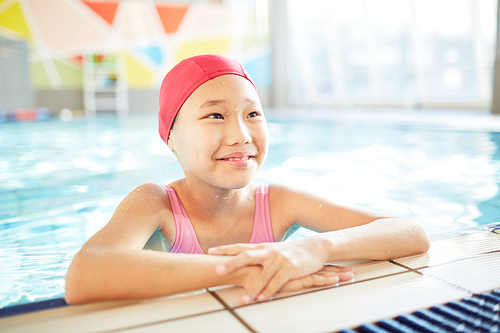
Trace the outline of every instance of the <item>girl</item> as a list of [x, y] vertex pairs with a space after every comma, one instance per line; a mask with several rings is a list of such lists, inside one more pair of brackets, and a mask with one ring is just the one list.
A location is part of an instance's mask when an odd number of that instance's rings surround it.
[[[66, 298], [72, 303], [106, 300], [148, 298], [219, 285], [240, 284], [248, 291], [240, 300], [243, 305], [253, 301], [264, 301], [280, 290], [296, 290], [309, 287], [329, 285], [352, 279], [352, 270], [345, 268], [330, 266], [325, 263], [337, 260], [364, 259], [382, 260], [428, 251], [429, 241], [423, 226], [408, 218], [392, 217], [343, 207], [293, 189], [275, 185], [258, 186], [251, 183], [252, 178], [265, 161], [268, 147], [268, 132], [266, 120], [254, 83], [239, 63], [232, 59], [218, 55], [201, 55], [181, 61], [165, 76], [160, 93], [159, 130], [161, 137], [176, 156], [186, 177], [167, 185], [145, 184], [132, 191], [119, 205], [108, 224], [88, 241], [74, 258], [66, 277]], [[314, 236], [290, 242], [280, 242], [291, 227], [296, 224], [321, 232]], [[161, 233], [167, 252], [144, 250], [144, 246], [157, 230]]]

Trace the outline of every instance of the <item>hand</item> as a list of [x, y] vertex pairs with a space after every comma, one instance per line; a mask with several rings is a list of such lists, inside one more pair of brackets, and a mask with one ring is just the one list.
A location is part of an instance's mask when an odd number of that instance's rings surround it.
[[[219, 275], [223, 276], [241, 268], [248, 266], [261, 266], [262, 270], [252, 279], [245, 282], [244, 287], [248, 290], [249, 300], [264, 301], [281, 289], [290, 281], [309, 276], [322, 270], [325, 262], [325, 255], [314, 240], [310, 238], [291, 242], [279, 243], [245, 244], [238, 244], [222, 246], [209, 249], [208, 253], [214, 255], [231, 255], [236, 256], [232, 260], [216, 267], [216, 271]], [[308, 280], [296, 281], [289, 286], [297, 286], [301, 284], [305, 286], [313, 281], [316, 283], [324, 278], [321, 274]]]
[[326, 264], [321, 270], [317, 272], [307, 276], [297, 279], [291, 280], [284, 285], [278, 292], [291, 292], [300, 290], [308, 288], [319, 287], [337, 284], [337, 283], [352, 280], [354, 276], [352, 268], [348, 267], [337, 266], [337, 265]]
[[[329, 286], [334, 285], [340, 282], [352, 280], [353, 276], [352, 268], [326, 264], [320, 271], [301, 278], [291, 280], [284, 284], [278, 292], [293, 292], [309, 288]], [[243, 268], [242, 271], [246, 271], [245, 277], [241, 284], [244, 288], [248, 290], [248, 285], [257, 278], [262, 270], [262, 266], [249, 266]], [[250, 304], [254, 300], [249, 293], [245, 293], [239, 300], [242, 305]]]

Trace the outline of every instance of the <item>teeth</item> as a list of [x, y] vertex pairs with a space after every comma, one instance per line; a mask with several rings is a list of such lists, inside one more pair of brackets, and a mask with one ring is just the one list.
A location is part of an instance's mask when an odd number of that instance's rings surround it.
[[244, 157], [242, 158], [229, 158], [226, 160], [233, 161], [239, 161], [249, 159], [249, 157]]

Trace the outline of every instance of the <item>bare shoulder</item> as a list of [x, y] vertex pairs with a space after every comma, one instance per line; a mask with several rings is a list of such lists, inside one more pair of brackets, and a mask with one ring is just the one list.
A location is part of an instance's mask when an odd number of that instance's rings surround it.
[[128, 194], [117, 207], [109, 222], [87, 242], [86, 246], [90, 247], [94, 246], [103, 248], [122, 247], [141, 249], [150, 237], [156, 230], [164, 228], [173, 218], [167, 192], [162, 185], [147, 183], [139, 186]]
[[171, 210], [168, 194], [164, 186], [162, 185], [151, 183], [146, 183], [139, 186], [129, 193], [121, 203], [116, 211], [125, 209], [128, 214], [139, 215], [146, 215], [150, 216], [164, 210]]
[[133, 191], [137, 194], [149, 196], [154, 195], [168, 195], [165, 186], [163, 185], [158, 184], [154, 183], [146, 183], [139, 186]]
[[278, 210], [281, 214], [285, 214], [294, 220], [294, 223], [305, 214], [307, 215], [311, 208], [321, 206], [325, 204], [333, 204], [325, 199], [311, 193], [282, 185], [271, 185], [270, 187], [269, 196], [270, 204], [273, 209]]
[[315, 194], [282, 186], [270, 186], [269, 199], [271, 207], [272, 218], [278, 214], [277, 221], [281, 220], [283, 215], [285, 223], [289, 225], [297, 224], [304, 227], [321, 232], [343, 229], [357, 226], [368, 223], [378, 218], [389, 216], [379, 214], [355, 207], [350, 207], [336, 203]]
[[270, 190], [269, 189], [270, 200], [277, 205], [284, 205], [288, 206], [295, 202], [301, 202], [312, 199], [317, 200], [322, 200], [321, 198], [310, 193], [292, 188], [282, 185], [273, 184], [269, 186]]

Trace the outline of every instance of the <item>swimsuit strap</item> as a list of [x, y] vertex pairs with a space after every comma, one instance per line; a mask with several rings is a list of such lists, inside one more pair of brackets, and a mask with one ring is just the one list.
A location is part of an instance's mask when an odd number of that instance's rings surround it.
[[[173, 246], [169, 252], [172, 253], [181, 253], [204, 254], [197, 237], [189, 217], [178, 196], [174, 189], [167, 185], [163, 185], [167, 191], [170, 200], [176, 228], [176, 234]], [[253, 243], [274, 242], [274, 238], [273, 233], [270, 215], [269, 202], [268, 193], [269, 195], [269, 185], [258, 186], [255, 192], [255, 212], [253, 228], [251, 238], [249, 243]]]
[[191, 222], [187, 213], [174, 189], [167, 185], [163, 185], [169, 196], [172, 211], [174, 218], [176, 230], [175, 240], [170, 252], [173, 253], [181, 253], [204, 254], [203, 250], [202, 250]]
[[269, 201], [269, 185], [263, 185], [257, 187], [255, 194], [255, 213], [253, 229], [251, 238], [249, 243], [254, 243], [274, 242], [274, 238], [270, 214]]

